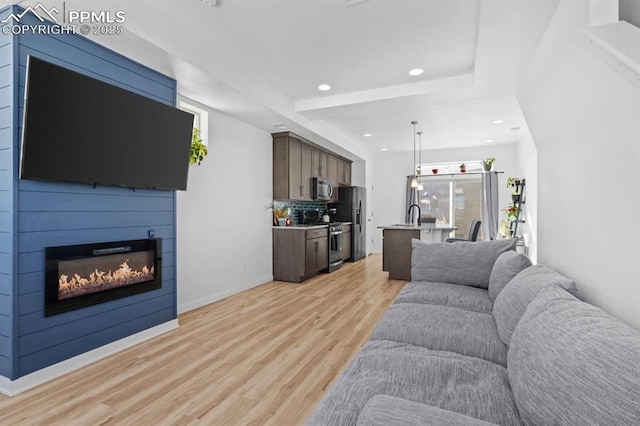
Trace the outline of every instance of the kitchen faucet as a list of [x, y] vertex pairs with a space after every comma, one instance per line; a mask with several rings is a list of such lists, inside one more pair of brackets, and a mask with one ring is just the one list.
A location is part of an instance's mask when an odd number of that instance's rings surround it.
[[410, 216], [411, 212], [413, 207], [417, 207], [418, 211], [417, 221], [417, 225], [420, 226], [421, 224], [421, 210], [419, 205], [414, 203], [409, 208], [407, 215]]

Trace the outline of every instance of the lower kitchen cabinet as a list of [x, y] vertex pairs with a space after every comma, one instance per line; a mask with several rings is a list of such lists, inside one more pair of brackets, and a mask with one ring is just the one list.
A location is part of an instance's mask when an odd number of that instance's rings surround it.
[[273, 268], [274, 280], [293, 282], [301, 282], [327, 269], [328, 265], [328, 232], [327, 227], [313, 229], [273, 227]]
[[306, 265], [305, 272], [307, 277], [315, 275], [328, 268], [328, 238], [326, 235], [327, 231], [325, 230], [323, 237], [309, 238], [306, 241], [305, 264]]

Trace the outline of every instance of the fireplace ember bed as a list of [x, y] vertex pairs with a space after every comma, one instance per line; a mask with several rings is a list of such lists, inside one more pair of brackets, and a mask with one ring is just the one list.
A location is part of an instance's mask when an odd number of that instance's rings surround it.
[[50, 316], [113, 300], [161, 288], [161, 239], [145, 239], [125, 241], [54, 247], [47, 247], [45, 251], [46, 259], [45, 286], [45, 316]]

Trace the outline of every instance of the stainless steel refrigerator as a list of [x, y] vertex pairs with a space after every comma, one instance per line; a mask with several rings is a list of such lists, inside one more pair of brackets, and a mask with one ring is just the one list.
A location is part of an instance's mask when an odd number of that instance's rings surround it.
[[349, 261], [356, 261], [366, 256], [366, 222], [367, 222], [365, 209], [366, 203], [366, 191], [364, 187], [340, 187], [338, 197], [339, 202], [330, 206], [336, 209], [334, 220], [338, 222], [352, 222], [352, 231], [351, 235], [352, 241], [352, 255]]

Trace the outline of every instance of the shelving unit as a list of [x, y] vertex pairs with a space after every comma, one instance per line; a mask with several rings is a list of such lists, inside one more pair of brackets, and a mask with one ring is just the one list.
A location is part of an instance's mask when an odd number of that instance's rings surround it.
[[516, 217], [510, 224], [510, 233], [513, 239], [522, 239], [517, 233], [519, 224], [521, 223], [525, 223], [526, 220], [520, 219], [522, 211], [522, 206], [525, 202], [524, 197], [525, 179], [522, 179], [519, 184], [515, 184], [516, 190], [520, 195], [517, 201], [512, 202], [512, 206], [517, 209], [517, 213]]

